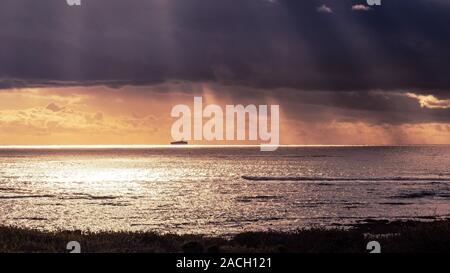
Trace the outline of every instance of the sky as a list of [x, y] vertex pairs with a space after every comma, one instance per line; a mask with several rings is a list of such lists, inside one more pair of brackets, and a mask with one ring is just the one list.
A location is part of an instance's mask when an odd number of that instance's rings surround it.
[[281, 113], [280, 136], [282, 144], [450, 144], [450, 2], [446, 0], [383, 0], [380, 7], [368, 7], [365, 1], [325, 0], [82, 0], [82, 6], [68, 6], [65, 0], [1, 0], [0, 5], [0, 145], [97, 144], [166, 144], [171, 141], [170, 128], [174, 120], [170, 115], [172, 106], [179, 104], [192, 104], [194, 96], [203, 96], [205, 103], [225, 104], [279, 104]]

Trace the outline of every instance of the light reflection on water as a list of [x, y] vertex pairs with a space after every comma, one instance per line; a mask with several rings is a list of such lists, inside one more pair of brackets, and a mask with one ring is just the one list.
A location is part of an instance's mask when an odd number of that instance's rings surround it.
[[[410, 218], [450, 215], [450, 146], [394, 146], [384, 147], [284, 147], [273, 153], [260, 152], [258, 148], [183, 148], [99, 149], [0, 149], [0, 220], [3, 225], [13, 225], [49, 229], [116, 230], [151, 230], [161, 232], [219, 234], [227, 234], [249, 230], [287, 230], [315, 225], [347, 224], [367, 218]], [[244, 175], [255, 179], [243, 179]]]

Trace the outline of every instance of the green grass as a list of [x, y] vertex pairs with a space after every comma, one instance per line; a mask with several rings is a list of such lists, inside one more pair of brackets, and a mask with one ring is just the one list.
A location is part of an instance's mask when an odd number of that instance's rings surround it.
[[383, 253], [428, 252], [450, 252], [450, 220], [443, 220], [425, 223], [410, 221], [406, 222], [371, 222], [367, 224], [359, 225], [349, 230], [337, 229], [317, 229], [299, 230], [287, 233], [275, 232], [250, 232], [238, 234], [231, 238], [214, 238], [195, 235], [160, 235], [149, 232], [113, 232], [83, 233], [79, 231], [69, 231], [49, 232], [10, 227], [0, 227], [0, 252], [68, 252], [65, 245], [70, 241], [77, 241], [81, 244], [82, 252], [126, 252], [175, 253], [187, 252], [260, 253], [364, 253], [367, 242], [374, 240], [380, 241]]

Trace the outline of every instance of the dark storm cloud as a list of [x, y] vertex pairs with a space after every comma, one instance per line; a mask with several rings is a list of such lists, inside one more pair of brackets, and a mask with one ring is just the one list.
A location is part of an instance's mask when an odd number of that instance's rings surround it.
[[[77, 83], [81, 85], [111, 82], [112, 86], [124, 84], [152, 84], [172, 80], [207, 81], [254, 86], [263, 88], [286, 87], [311, 90], [360, 90], [383, 89], [423, 89], [448, 97], [445, 91], [450, 89], [450, 50], [450, 7], [445, 1], [431, 0], [397, 1], [383, 1], [383, 5], [368, 12], [354, 12], [351, 6], [365, 2], [349, 1], [244, 0], [240, 1], [218, 0], [144, 0], [84, 0], [82, 7], [68, 7], [63, 0], [3, 0], [0, 4], [0, 87], [47, 84], [61, 85]], [[333, 14], [318, 13], [317, 8], [324, 5], [333, 9]]]
[[[258, 94], [274, 96], [287, 105], [289, 111], [310, 119], [325, 118], [315, 113], [326, 108], [335, 108], [334, 116], [348, 120], [362, 120], [381, 123], [450, 122], [450, 109], [420, 108], [417, 99], [405, 96], [405, 91], [420, 94], [432, 94], [442, 100], [450, 98], [450, 4], [445, 0], [382, 1], [382, 7], [373, 7], [363, 12], [354, 8], [366, 1], [261, 0], [84, 0], [81, 7], [68, 7], [65, 0], [1, 0], [0, 5], [0, 89], [28, 87], [106, 85], [114, 88], [129, 85], [150, 85], [156, 90], [166, 90], [161, 83], [181, 82], [187, 85], [206, 82], [215, 86], [214, 90], [235, 96], [249, 97]], [[186, 88], [187, 92], [195, 92], [196, 88]], [[298, 113], [300, 103], [302, 112]]]
[[396, 91], [369, 91], [365, 92], [359, 91], [344, 92], [326, 91], [315, 91], [273, 90], [264, 92], [269, 95], [276, 93], [276, 98], [283, 104], [283, 109], [289, 118], [307, 120], [313, 122], [326, 122], [334, 120], [342, 120], [355, 122], [360, 121], [372, 124], [390, 124], [401, 125], [399, 124], [430, 123], [434, 122], [443, 123], [450, 123], [450, 101], [446, 101], [447, 108], [434, 108], [420, 107], [418, 100], [407, 96], [404, 92]]

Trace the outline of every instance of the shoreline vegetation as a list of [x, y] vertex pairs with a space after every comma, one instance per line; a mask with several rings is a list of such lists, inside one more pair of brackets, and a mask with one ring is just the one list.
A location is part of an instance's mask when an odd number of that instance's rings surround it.
[[364, 223], [358, 224], [349, 229], [336, 228], [330, 229], [319, 228], [305, 229], [289, 232], [247, 232], [235, 235], [229, 238], [209, 237], [198, 235], [189, 235], [159, 234], [151, 232], [101, 232], [95, 233], [76, 231], [60, 231], [52, 232], [12, 227], [0, 227], [0, 253], [41, 253], [68, 253], [66, 246], [69, 241], [78, 241], [81, 245], [81, 252], [86, 253], [211, 253], [368, 253], [366, 246], [369, 241], [378, 241], [381, 245], [381, 253], [450, 253], [450, 219], [429, 222], [407, 221], [368, 220]]

